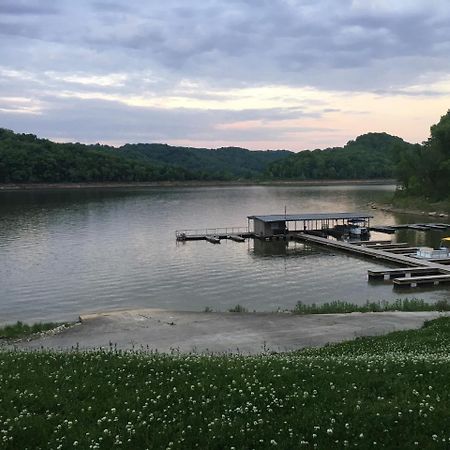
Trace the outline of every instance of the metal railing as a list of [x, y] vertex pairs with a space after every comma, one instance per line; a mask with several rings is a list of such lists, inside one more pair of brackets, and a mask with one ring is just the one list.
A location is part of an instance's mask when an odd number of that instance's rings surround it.
[[220, 228], [210, 228], [190, 229], [176, 230], [175, 234], [177, 238], [184, 236], [185, 237], [195, 236], [212, 235], [237, 235], [250, 232], [249, 231], [248, 227], [224, 227]]

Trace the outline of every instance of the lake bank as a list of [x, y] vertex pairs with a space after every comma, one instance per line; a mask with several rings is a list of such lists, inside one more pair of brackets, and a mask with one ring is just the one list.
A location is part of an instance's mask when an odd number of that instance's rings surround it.
[[240, 181], [172, 181], [150, 182], [133, 182], [127, 183], [123, 182], [85, 183], [20, 183], [0, 184], [0, 191], [46, 190], [61, 189], [102, 189], [125, 188], [141, 188], [164, 187], [201, 187], [256, 186], [322, 186], [345, 185], [395, 185], [397, 181], [390, 179], [382, 179], [362, 180], [315, 180], [293, 181], [264, 181], [248, 180]]
[[385, 212], [399, 214], [413, 215], [430, 217], [443, 218], [448, 218], [450, 214], [446, 211], [431, 207], [427, 209], [425, 208], [420, 209], [400, 207], [392, 204], [380, 205], [373, 204], [372, 207], [374, 209], [378, 209]]

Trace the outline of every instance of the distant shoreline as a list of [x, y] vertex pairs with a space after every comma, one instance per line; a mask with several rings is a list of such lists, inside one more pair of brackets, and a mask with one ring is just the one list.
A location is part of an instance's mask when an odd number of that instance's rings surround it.
[[397, 180], [389, 179], [371, 179], [367, 180], [361, 179], [356, 180], [324, 180], [284, 181], [171, 181], [149, 182], [94, 182], [72, 183], [16, 183], [0, 184], [0, 191], [20, 191], [43, 190], [72, 189], [99, 189], [165, 187], [204, 187], [253, 186], [323, 186], [346, 185], [395, 185]]
[[378, 209], [386, 212], [398, 214], [404, 214], [421, 216], [434, 217], [440, 217], [449, 218], [449, 212], [444, 210], [441, 208], [429, 207], [424, 210], [424, 208], [419, 209], [399, 207], [390, 204], [388, 205], [374, 205], [374, 209]]

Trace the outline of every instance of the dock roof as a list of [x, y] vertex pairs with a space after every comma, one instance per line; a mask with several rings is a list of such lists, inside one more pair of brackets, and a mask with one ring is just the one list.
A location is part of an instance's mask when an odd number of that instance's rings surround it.
[[285, 222], [294, 221], [322, 220], [336, 220], [363, 219], [361, 220], [373, 218], [373, 216], [366, 213], [355, 212], [353, 213], [311, 213], [297, 214], [293, 214], [265, 215], [256, 215], [248, 216], [248, 219], [253, 220], [259, 220], [265, 223], [287, 221]]

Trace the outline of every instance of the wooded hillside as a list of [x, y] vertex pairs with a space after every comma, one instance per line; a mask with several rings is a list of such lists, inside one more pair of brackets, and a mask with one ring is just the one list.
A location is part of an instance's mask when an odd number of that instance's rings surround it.
[[444, 200], [450, 200], [450, 109], [440, 120], [437, 124], [432, 126], [430, 138], [422, 145], [416, 145], [411, 147], [403, 146], [399, 149], [397, 168], [397, 176], [403, 187], [403, 195], [422, 197], [433, 201]]
[[[253, 151], [235, 147], [215, 149], [202, 149], [170, 146], [165, 144], [127, 144], [119, 148], [103, 145], [88, 145], [77, 143], [57, 143], [28, 134], [17, 134], [10, 130], [0, 128], [0, 182], [6, 183], [51, 182], [108, 182], [210, 180], [286, 180], [335, 179], [359, 179], [390, 178], [401, 172], [406, 187], [412, 189], [416, 182], [410, 178], [409, 165], [423, 150], [385, 133], [371, 133], [360, 136], [343, 147], [294, 153], [282, 150], [274, 151]], [[396, 172], [396, 162], [401, 162], [402, 171]], [[441, 152], [440, 147], [433, 146], [433, 152]]]
[[272, 163], [266, 171], [267, 176], [274, 179], [294, 179], [298, 180], [321, 179], [360, 179], [383, 178], [394, 178], [396, 173], [396, 152], [399, 144], [408, 148], [412, 145], [407, 144], [400, 138], [384, 133], [368, 133], [348, 142], [344, 147], [330, 148], [324, 150], [304, 151], [294, 154], [282, 160]]

